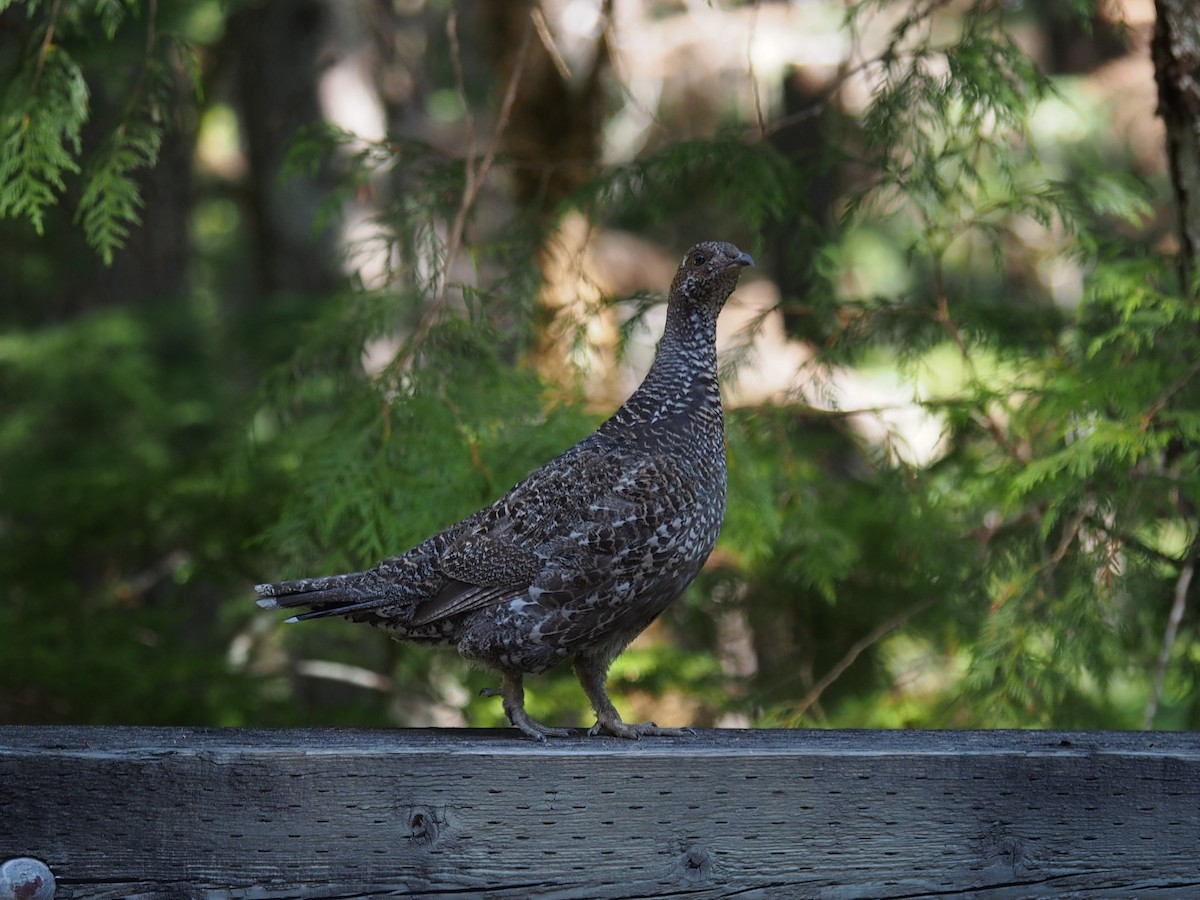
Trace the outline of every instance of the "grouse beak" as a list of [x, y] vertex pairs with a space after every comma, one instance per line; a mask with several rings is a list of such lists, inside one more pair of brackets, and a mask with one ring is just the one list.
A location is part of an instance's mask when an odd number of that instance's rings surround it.
[[755, 264], [753, 258], [748, 253], [740, 252], [738, 256], [733, 261], [736, 265], [743, 267], [748, 266], [752, 266]]

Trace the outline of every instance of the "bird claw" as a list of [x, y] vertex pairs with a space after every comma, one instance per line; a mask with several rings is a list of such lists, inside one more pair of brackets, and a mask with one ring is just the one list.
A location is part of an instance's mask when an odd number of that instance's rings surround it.
[[562, 738], [572, 737], [572, 731], [568, 729], [546, 726], [528, 718], [525, 723], [513, 722], [514, 726], [526, 735], [544, 744], [549, 737]]
[[686, 736], [695, 734], [694, 729], [686, 728], [660, 728], [654, 722], [634, 723], [626, 723], [618, 718], [614, 719], [599, 720], [588, 731], [588, 736], [595, 736], [606, 733], [618, 737], [637, 740], [644, 736]]
[[479, 690], [479, 697], [484, 697], [493, 698], [498, 696], [502, 696], [502, 689], [497, 687], [486, 687]]
[[523, 710], [515, 710], [510, 717], [513, 725], [526, 735], [542, 743], [546, 742], [548, 737], [565, 738], [572, 736], [572, 732], [568, 729], [546, 726], [528, 716]]

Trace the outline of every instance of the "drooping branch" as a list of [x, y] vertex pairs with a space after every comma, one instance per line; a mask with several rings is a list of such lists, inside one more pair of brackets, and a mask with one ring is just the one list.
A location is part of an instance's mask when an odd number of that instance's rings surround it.
[[901, 627], [911, 618], [931, 607], [935, 603], [935, 598], [928, 598], [911, 605], [894, 616], [880, 623], [851, 646], [843, 656], [809, 691], [792, 712], [793, 719], [798, 722], [810, 708], [819, 701], [821, 696], [854, 662], [862, 653], [887, 635]]
[[1158, 87], [1159, 104], [1158, 111], [1166, 126], [1166, 140], [1172, 183], [1177, 205], [1181, 247], [1180, 268], [1185, 290], [1192, 296], [1200, 295], [1197, 275], [1200, 271], [1200, 17], [1194, 0], [1156, 0], [1156, 25], [1151, 49]]
[[1144, 712], [1143, 730], [1153, 729], [1154, 722], [1162, 696], [1171, 655], [1177, 639], [1179, 627], [1185, 611], [1188, 592], [1194, 575], [1196, 558], [1194, 552], [1189, 553], [1179, 573], [1173, 597], [1173, 603], [1155, 671], [1153, 690]]

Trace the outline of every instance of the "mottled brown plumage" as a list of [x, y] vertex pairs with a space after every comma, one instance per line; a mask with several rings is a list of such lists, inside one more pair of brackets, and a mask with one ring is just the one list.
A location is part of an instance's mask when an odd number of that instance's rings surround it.
[[664, 333], [650, 372], [631, 398], [593, 434], [525, 478], [496, 503], [365, 572], [257, 586], [262, 608], [308, 608], [292, 620], [338, 615], [377, 626], [401, 641], [455, 645], [464, 657], [499, 673], [505, 713], [517, 728], [538, 740], [570, 733], [532, 721], [523, 708], [523, 675], [542, 672], [569, 658], [598, 719], [590, 733], [605, 732], [624, 737], [676, 733], [650, 723], [624, 724], [607, 694], [604, 681], [613, 658], [678, 596], [696, 576], [715, 544], [725, 511], [726, 465], [715, 346], [716, 318], [751, 258], [729, 243], [704, 242], [687, 251], [671, 286]]

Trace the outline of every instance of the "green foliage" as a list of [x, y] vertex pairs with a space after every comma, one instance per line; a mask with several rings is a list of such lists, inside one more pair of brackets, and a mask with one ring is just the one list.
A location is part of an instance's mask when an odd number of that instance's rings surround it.
[[[1136, 695], [1145, 698], [1177, 577], [1196, 527], [1187, 497], [1194, 496], [1196, 302], [1174, 294], [1173, 260], [1131, 255], [1128, 242], [1108, 238], [1120, 225], [1142, 227], [1151, 209], [1145, 187], [1124, 173], [1106, 172], [1087, 146], [1067, 157], [1071, 178], [1052, 178], [1040, 156], [1030, 119], [1038, 104], [1062, 99], [1012, 41], [1000, 6], [975, 4], [955, 40], [940, 46], [913, 35], [924, 27], [919, 17], [902, 22], [881, 62], [882, 87], [862, 118], [864, 143], [877, 176], [850, 206], [850, 229], [883, 221], [903, 240], [920, 279], [907, 295], [869, 297], [843, 308], [842, 327], [828, 348], [830, 361], [862, 360], [868, 353], [893, 352], [916, 379], [942, 344], [961, 359], [964, 377], [950, 407], [941, 398], [921, 404], [946, 422], [941, 460], [904, 490], [943, 511], [943, 539], [914, 552], [911, 585], [931, 559], [949, 567], [934, 580], [945, 633], [923, 639], [964, 650], [968, 666], [941, 697], [942, 712], [924, 721], [997, 725], [1140, 725]], [[1015, 234], [1033, 222], [1062, 257], [1090, 270], [1074, 316], [1040, 318], [1038, 329], [1021, 335], [1004, 281], [1029, 248]], [[876, 574], [866, 592], [846, 574], [818, 587], [846, 604], [883, 594], [884, 576]], [[795, 550], [797, 571], [820, 574], [841, 556], [816, 540]], [[988, 278], [973, 264], [975, 247], [990, 253], [1007, 313], [998, 317], [987, 308]], [[925, 514], [911, 526], [929, 540], [932, 520]]]
[[256, 721], [263, 704], [245, 674], [229, 668], [215, 614], [223, 597], [242, 588], [238, 574], [250, 565], [240, 542], [269, 521], [274, 507], [267, 484], [230, 483], [221, 476], [230, 392], [218, 376], [223, 362], [202, 319], [176, 308], [159, 315], [112, 309], [34, 333], [10, 329], [0, 337], [0, 392], [6, 413], [0, 428], [0, 505], [5, 552], [0, 555], [0, 579], [5, 583], [0, 625], [5, 634], [23, 636], [7, 643], [0, 671], [0, 718], [10, 721], [143, 722], [165, 724]]
[[152, 8], [144, 54], [133, 67], [124, 68], [133, 86], [126, 85], [122, 111], [115, 123], [95, 123], [107, 130], [96, 149], [85, 153], [81, 132], [93, 119], [90, 84], [113, 73], [89, 74], [65, 47], [86, 40], [95, 22], [109, 42], [116, 42], [129, 13], [140, 12], [138, 0], [98, 0], [89, 17], [78, 4], [41, 11], [37, 2], [25, 2], [24, 49], [12, 60], [0, 59], [12, 66], [0, 105], [0, 218], [27, 219], [39, 236], [44, 232], [46, 211], [69, 192], [68, 178], [82, 173], [81, 192], [74, 215], [89, 244], [107, 265], [129, 236], [129, 229], [141, 223], [137, 209], [143, 204], [136, 174], [156, 165], [164, 130], [158, 111], [169, 93], [170, 69], [157, 55], [165, 48], [178, 52], [182, 44], [171, 36], [159, 38]]
[[39, 235], [43, 233], [45, 208], [55, 202], [56, 193], [66, 190], [65, 176], [80, 171], [75, 158], [81, 151], [81, 130], [88, 117], [88, 90], [79, 67], [63, 49], [51, 45], [38, 55], [30, 54], [5, 91], [0, 116], [0, 217], [27, 217]]
[[285, 503], [280, 523], [263, 537], [263, 545], [295, 562], [297, 575], [316, 564], [346, 569], [360, 569], [416, 543], [499, 496], [528, 471], [569, 446], [589, 431], [590, 423], [571, 407], [547, 406], [542, 386], [532, 373], [512, 370], [499, 356], [497, 341], [483, 328], [469, 328], [460, 320], [450, 320], [430, 330], [420, 347], [420, 365], [395, 380], [358, 378], [336, 382], [316, 368], [303, 370], [302, 380], [283, 387], [287, 396], [306, 398], [300, 414], [307, 424], [300, 429], [292, 417], [272, 436], [302, 468]]
[[107, 137], [92, 159], [75, 217], [76, 221], [82, 225], [89, 242], [107, 265], [111, 264], [115, 252], [123, 246], [129, 234], [129, 228], [141, 224], [138, 209], [144, 204], [132, 175], [138, 170], [152, 168], [157, 161], [162, 138], [161, 129], [150, 124], [137, 122], [119, 128]]
[[99, 19], [105, 35], [110, 41], [114, 39], [129, 12], [136, 12], [138, 8], [138, 0], [96, 0], [95, 7], [95, 14]]
[[612, 167], [580, 190], [570, 202], [602, 218], [609, 218], [645, 227], [685, 209], [712, 204], [718, 210], [738, 209], [738, 227], [750, 236], [760, 233], [798, 203], [795, 174], [788, 162], [767, 144], [749, 144], [734, 134], [720, 134], [708, 139], [676, 142], [624, 166]]
[[[1168, 623], [1195, 559], [1200, 466], [1199, 304], [1179, 291], [1174, 258], [1158, 252], [1163, 193], [1137, 175], [1121, 144], [1092, 121], [1070, 137], [1045, 125], [1083, 103], [1072, 80], [1046, 76], [1023, 49], [1020, 10], [984, 1], [906, 4], [864, 65], [873, 92], [813, 160], [777, 143], [730, 132], [680, 141], [664, 137], [632, 161], [595, 172], [548, 226], [471, 192], [480, 157], [402, 136], [374, 142], [324, 124], [299, 135], [284, 173], [334, 176], [317, 231], [360, 196], [378, 201], [362, 240], [385, 264], [336, 295], [246, 300], [248, 230], [234, 230], [203, 264], [209, 279], [182, 310], [121, 308], [0, 334], [0, 531], [7, 547], [0, 557], [0, 632], [26, 635], [2, 670], [0, 718], [181, 722], [431, 722], [450, 711], [479, 724], [502, 724], [498, 703], [473, 698], [491, 680], [450, 655], [399, 648], [374, 631], [340, 622], [283, 629], [249, 602], [253, 581], [368, 567], [476, 509], [587, 432], [609, 408], [585, 410], [579, 385], [538, 374], [548, 315], [538, 304], [547, 233], [574, 215], [685, 247], [696, 234], [726, 237], [753, 250], [784, 292], [778, 307], [750, 317], [742, 339], [778, 318], [807, 340], [797, 394], [729, 411], [730, 504], [721, 544], [699, 582], [613, 669], [614, 692], [624, 709], [666, 696], [689, 722], [892, 727], [1141, 727], [1188, 727], [1200, 725], [1196, 619], [1189, 606], [1170, 642]], [[74, 217], [98, 255], [110, 262], [143, 212], [136, 173], [156, 163], [169, 106], [162, 49], [121, 70], [130, 97], [93, 149], [82, 147], [92, 73], [79, 46], [121, 41], [150, 9], [130, 0], [110, 0], [64, 12], [50, 41], [45, 4], [27, 3], [24, 42], [0, 50], [12, 75], [0, 112], [0, 214], [53, 234], [52, 208], [80, 173]], [[568, 672], [531, 687], [530, 712], [543, 719], [587, 722], [588, 711]], [[392, 677], [395, 687], [369, 690], [310, 676], [316, 662]], [[658, 297], [642, 293], [630, 299], [617, 329], [627, 337]], [[730, 380], [756, 362], [741, 339], [722, 362]], [[883, 2], [851, 4], [847, 25], [858, 38]], [[487, 97], [488, 81], [468, 71], [464, 98]], [[816, 187], [835, 195], [824, 210], [809, 209]], [[503, 184], [504, 159], [497, 157], [488, 190]], [[1092, 5], [1078, 0], [1068, 14], [1091, 20]]]

